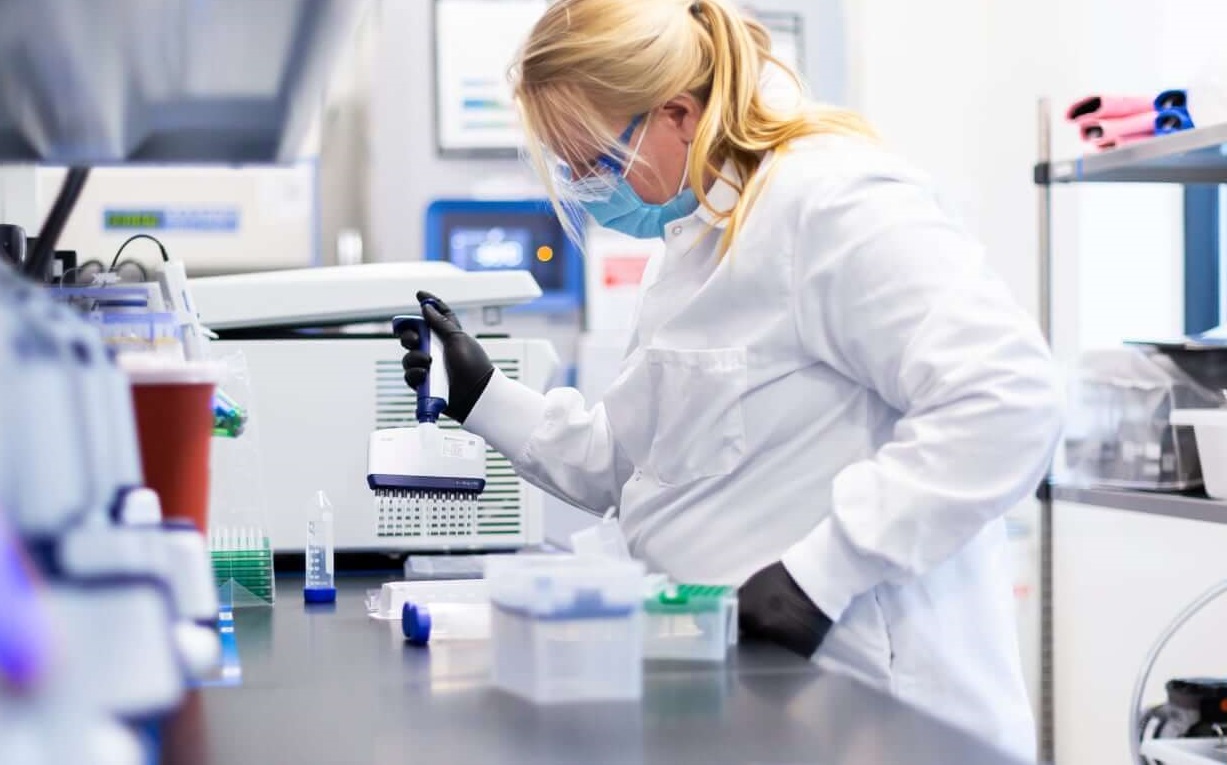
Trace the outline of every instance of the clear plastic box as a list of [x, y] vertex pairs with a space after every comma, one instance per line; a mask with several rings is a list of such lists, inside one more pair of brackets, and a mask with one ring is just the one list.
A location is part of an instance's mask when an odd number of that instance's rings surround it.
[[401, 620], [403, 607], [407, 602], [417, 605], [454, 604], [485, 604], [489, 602], [486, 580], [478, 579], [473, 580], [397, 581], [384, 583], [380, 590], [368, 593], [368, 614], [373, 618], [384, 620]]
[[644, 568], [639, 562], [579, 558], [557, 555], [522, 555], [493, 559], [487, 564], [487, 580], [492, 606], [492, 683], [497, 687], [541, 705], [587, 701], [637, 700], [642, 694]]
[[730, 647], [737, 643], [737, 601], [736, 590], [730, 587], [685, 584], [673, 585], [645, 600], [644, 658], [696, 661], [725, 662]]
[[1088, 352], [1081, 357], [1072, 387], [1066, 422], [1062, 481], [1078, 484], [1100, 485], [1116, 488], [1177, 491], [1200, 487], [1204, 481], [1192, 429], [1171, 424], [1171, 412], [1175, 409], [1210, 409], [1224, 406], [1224, 396], [1199, 384], [1162, 354], [1130, 348]]

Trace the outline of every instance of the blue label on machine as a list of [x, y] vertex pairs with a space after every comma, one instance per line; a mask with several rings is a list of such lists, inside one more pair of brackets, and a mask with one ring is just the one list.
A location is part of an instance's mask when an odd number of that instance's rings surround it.
[[141, 230], [217, 232], [233, 232], [238, 230], [240, 219], [238, 207], [185, 207], [181, 208], [109, 208], [103, 210], [103, 229], [116, 231]]

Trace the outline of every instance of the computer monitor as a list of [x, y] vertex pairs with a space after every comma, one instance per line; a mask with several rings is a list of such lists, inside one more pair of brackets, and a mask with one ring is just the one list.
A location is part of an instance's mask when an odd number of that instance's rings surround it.
[[507, 74], [514, 61], [518, 48], [548, 7], [548, 0], [434, 0], [434, 54], [436, 145], [439, 153], [446, 156], [494, 156], [515, 157], [525, 143]]
[[582, 310], [584, 277], [582, 257], [578, 247], [570, 240], [548, 200], [495, 200], [451, 199], [434, 201], [426, 210], [425, 259], [448, 261], [467, 271], [513, 270], [518, 269], [530, 271], [542, 290], [543, 296], [519, 309], [548, 313]]

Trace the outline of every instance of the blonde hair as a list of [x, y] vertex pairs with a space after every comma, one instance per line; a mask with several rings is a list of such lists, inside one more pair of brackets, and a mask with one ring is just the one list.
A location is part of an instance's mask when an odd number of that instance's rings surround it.
[[[705, 208], [727, 225], [718, 250], [723, 256], [762, 189], [763, 179], [756, 174], [767, 151], [780, 150], [800, 137], [825, 134], [872, 136], [874, 131], [862, 117], [851, 111], [806, 102], [786, 113], [769, 107], [759, 87], [765, 62], [775, 63], [801, 87], [795, 73], [771, 54], [767, 29], [725, 0], [556, 0], [534, 27], [511, 72], [514, 95], [528, 139], [527, 151], [563, 223], [574, 236], [570, 213], [575, 201], [562, 199], [552, 174], [550, 151], [566, 159], [607, 154], [625, 159], [628, 149], [620, 144], [610, 122], [620, 131], [634, 116], [647, 113], [681, 93], [691, 93], [704, 107], [690, 148], [687, 182]], [[715, 175], [738, 190], [739, 200], [731, 210], [714, 210], [704, 187], [704, 178]], [[727, 177], [722, 170], [730, 162], [737, 177]], [[754, 178], [755, 189], [746, 186]]]

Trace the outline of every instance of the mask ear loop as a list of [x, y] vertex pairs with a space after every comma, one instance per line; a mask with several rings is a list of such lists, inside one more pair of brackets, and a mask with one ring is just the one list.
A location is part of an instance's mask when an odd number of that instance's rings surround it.
[[644, 118], [641, 124], [643, 129], [622, 170], [621, 176], [624, 180], [628, 176], [633, 162], [637, 160], [642, 144], [646, 137], [647, 130], [650, 122], [650, 111]]
[[677, 194], [681, 194], [686, 189], [688, 176], [691, 148], [692, 144], [687, 144], [686, 152], [683, 170], [679, 184]]

